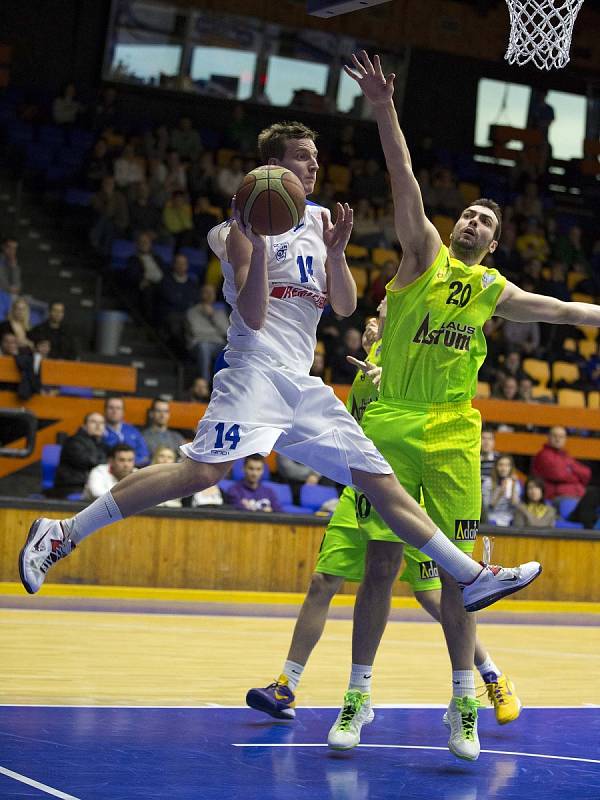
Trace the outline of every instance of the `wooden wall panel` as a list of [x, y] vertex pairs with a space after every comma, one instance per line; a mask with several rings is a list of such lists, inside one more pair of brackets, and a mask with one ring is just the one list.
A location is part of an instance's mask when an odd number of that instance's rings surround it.
[[[207, 589], [304, 592], [308, 585], [324, 530], [321, 526], [272, 524], [268, 522], [215, 519], [139, 516], [118, 523], [92, 536], [70, 557], [55, 567], [51, 573], [52, 583], [67, 583]], [[600, 572], [598, 557], [598, 541], [567, 538], [520, 537], [503, 535], [495, 537], [493, 560], [506, 564], [516, 564], [534, 559], [542, 561], [544, 571], [540, 579], [518, 596], [523, 599], [548, 600], [600, 601]], [[0, 508], [0, 581], [18, 581], [17, 557], [31, 522], [40, 515], [40, 511]], [[409, 591], [406, 584], [398, 582], [394, 594], [407, 595]], [[347, 583], [343, 591], [354, 594], [356, 586]], [[480, 556], [482, 546], [478, 543], [476, 557]], [[58, 514], [43, 512], [55, 518]]]

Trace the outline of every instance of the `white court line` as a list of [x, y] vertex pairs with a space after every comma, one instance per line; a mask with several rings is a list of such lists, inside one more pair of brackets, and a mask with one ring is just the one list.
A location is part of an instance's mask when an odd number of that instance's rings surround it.
[[[133, 709], [180, 710], [208, 710], [213, 708], [228, 709], [242, 709], [251, 710], [246, 704], [240, 705], [219, 704], [207, 702], [199, 705], [150, 705], [140, 704], [136, 705], [112, 704], [47, 704], [25, 703], [0, 703], [0, 708], [54, 708], [77, 709], [99, 709], [104, 708], [129, 710]], [[373, 709], [447, 709], [447, 704], [422, 704], [407, 703], [403, 704], [374, 704]], [[598, 704], [585, 703], [580, 705], [528, 705], [523, 708], [527, 709], [578, 710], [591, 710], [600, 708]], [[334, 709], [339, 710], [340, 706], [339, 705], [323, 705], [299, 706], [300, 710], [309, 711], [313, 709]], [[480, 711], [493, 711], [491, 707], [480, 709]]]
[[10, 778], [40, 790], [52, 796], [66, 800], [80, 800], [72, 795], [68, 794], [20, 774], [6, 768], [0, 766], [0, 773]]
[[[519, 752], [490, 750], [482, 749], [481, 753], [518, 756], [524, 757], [550, 759], [600, 764], [600, 759], [588, 759], [584, 758]], [[235, 743], [231, 746], [242, 748], [247, 747], [255, 748], [262, 747], [328, 747], [327, 743], [262, 743]], [[397, 749], [449, 751], [447, 747], [435, 746], [406, 745], [384, 744], [362, 744], [357, 747], [362, 748]]]

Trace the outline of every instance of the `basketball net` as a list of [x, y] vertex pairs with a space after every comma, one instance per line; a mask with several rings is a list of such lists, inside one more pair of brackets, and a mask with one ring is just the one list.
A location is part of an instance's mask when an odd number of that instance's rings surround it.
[[530, 62], [540, 69], [564, 68], [569, 61], [569, 52], [575, 20], [584, 0], [506, 0], [509, 9], [511, 26], [509, 43], [505, 58], [510, 64], [522, 66]]

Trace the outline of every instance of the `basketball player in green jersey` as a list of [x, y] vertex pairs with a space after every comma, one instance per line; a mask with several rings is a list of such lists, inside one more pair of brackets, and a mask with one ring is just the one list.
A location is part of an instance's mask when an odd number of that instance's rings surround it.
[[[296, 623], [288, 654], [279, 678], [268, 686], [249, 690], [246, 699], [248, 705], [277, 719], [295, 719], [295, 693], [309, 657], [322, 635], [331, 601], [341, 588], [344, 581], [362, 583], [367, 561], [370, 577], [380, 585], [380, 603], [370, 609], [370, 623], [383, 629], [389, 615], [391, 592], [403, 557], [407, 564], [399, 579], [408, 582], [417, 600], [434, 619], [440, 620], [440, 582], [436, 563], [411, 545], [401, 543], [389, 528], [376, 530], [371, 535], [359, 528], [356, 515], [357, 493], [352, 487], [346, 487], [325, 532], [311, 584]], [[348, 359], [360, 366], [349, 393], [347, 408], [359, 424], [368, 405], [377, 398], [380, 373], [381, 334], [384, 326], [386, 299], [379, 305], [380, 320], [370, 320], [363, 336], [363, 347], [368, 355], [366, 363]], [[504, 724], [518, 718], [521, 702], [510, 689], [512, 685], [508, 678], [502, 675], [481, 644], [477, 641], [475, 651], [475, 664], [484, 681], [499, 724]], [[353, 734], [341, 724], [335, 729], [334, 744], [339, 749], [345, 749], [348, 741], [352, 744]], [[360, 692], [349, 695], [346, 705], [361, 701]], [[360, 501], [364, 506], [365, 498], [362, 494]], [[355, 608], [360, 609], [360, 598]]]
[[[524, 291], [506, 280], [498, 271], [480, 265], [487, 254], [495, 251], [500, 237], [501, 210], [493, 200], [479, 199], [464, 210], [453, 229], [449, 248], [444, 246], [436, 229], [425, 215], [419, 186], [413, 173], [410, 156], [393, 103], [394, 75], [384, 76], [378, 55], [372, 63], [364, 50], [345, 71], [359, 85], [374, 112], [391, 182], [396, 232], [404, 253], [396, 275], [387, 286], [387, 318], [381, 354], [382, 372], [379, 399], [367, 408], [361, 426], [391, 464], [402, 486], [417, 500], [422, 491], [428, 514], [466, 554], [473, 551], [481, 507], [479, 451], [481, 423], [479, 413], [471, 407], [479, 370], [487, 351], [482, 326], [494, 314], [511, 320], [600, 326], [600, 308], [585, 303], [569, 303]], [[477, 709], [472, 668], [476, 636], [474, 615], [463, 610], [459, 585], [440, 569], [442, 582], [441, 619], [452, 665], [452, 696], [445, 719], [450, 727], [449, 747], [454, 754], [469, 761], [478, 758]], [[351, 723], [345, 723], [359, 742], [360, 728], [370, 715], [370, 670], [382, 634], [371, 627], [363, 605], [364, 619], [353, 622], [359, 629], [353, 636], [353, 669], [349, 689], [362, 691], [365, 700], [355, 706]], [[357, 499], [358, 522], [364, 530], [372, 533], [386, 526], [368, 500]], [[329, 736], [335, 738], [336, 722]], [[368, 591], [377, 594], [375, 583]]]

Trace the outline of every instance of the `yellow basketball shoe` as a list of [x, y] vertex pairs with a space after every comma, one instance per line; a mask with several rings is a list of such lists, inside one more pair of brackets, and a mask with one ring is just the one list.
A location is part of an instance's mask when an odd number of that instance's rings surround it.
[[519, 717], [522, 706], [521, 702], [516, 693], [514, 683], [505, 674], [501, 674], [495, 682], [486, 682], [486, 689], [490, 702], [494, 707], [497, 724], [503, 725], [511, 722], [515, 720]]

